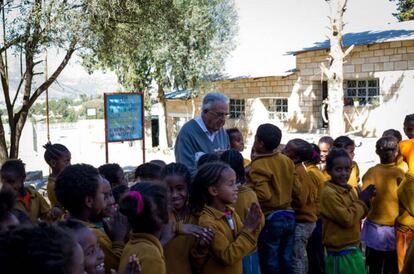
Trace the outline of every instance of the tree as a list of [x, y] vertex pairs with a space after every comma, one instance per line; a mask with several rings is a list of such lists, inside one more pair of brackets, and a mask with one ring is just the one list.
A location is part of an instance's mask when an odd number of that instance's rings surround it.
[[337, 137], [345, 133], [344, 110], [343, 74], [343, 68], [344, 58], [352, 51], [353, 46], [350, 47], [344, 52], [342, 48], [343, 36], [343, 28], [344, 24], [343, 19], [343, 15], [346, 10], [347, 0], [325, 0], [329, 3], [331, 12], [330, 21], [330, 27], [329, 38], [330, 42], [329, 65], [329, 69], [322, 62], [320, 67], [322, 71], [328, 78], [328, 106], [329, 128], [329, 134], [333, 137]]
[[[38, 98], [57, 78], [66, 66], [81, 41], [82, 35], [80, 35], [86, 28], [83, 20], [81, 20], [84, 9], [82, 1], [35, 0], [31, 1], [3, 1], [2, 11], [4, 18], [2, 25], [4, 32], [3, 42], [0, 48], [0, 71], [1, 85], [6, 106], [7, 118], [0, 117], [0, 161], [10, 158], [17, 158], [19, 151], [19, 143], [22, 131], [27, 119], [30, 109]], [[57, 68], [49, 76], [45, 81], [39, 66], [43, 61], [45, 49], [52, 47], [64, 50], [65, 54]], [[7, 61], [7, 50], [21, 55], [21, 73], [11, 70]], [[10, 131], [9, 147], [8, 147], [3, 122], [8, 124]], [[18, 82], [14, 88], [13, 82], [16, 78]]]
[[405, 21], [414, 19], [414, 0], [389, 0], [397, 3], [397, 11], [399, 12], [392, 14], [400, 21]]
[[225, 59], [234, 46], [233, 41], [236, 30], [236, 14], [233, 1], [217, 0], [207, 1], [199, 0], [155, 1], [143, 2], [126, 0], [126, 2], [101, 0], [90, 1], [90, 12], [95, 34], [88, 51], [84, 54], [84, 64], [91, 70], [97, 68], [107, 68], [115, 71], [119, 80], [128, 90], [143, 91], [147, 93], [155, 84], [157, 88], [158, 98], [162, 106], [159, 119], [160, 123], [160, 144], [165, 140], [161, 136], [167, 136], [165, 105], [165, 90], [177, 88], [196, 90], [201, 82], [210, 76], [220, 74], [224, 65]]

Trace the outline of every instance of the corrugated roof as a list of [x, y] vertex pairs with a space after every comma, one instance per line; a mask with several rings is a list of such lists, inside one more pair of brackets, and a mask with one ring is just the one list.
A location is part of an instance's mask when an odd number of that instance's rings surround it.
[[166, 92], [165, 95], [165, 99], [170, 100], [186, 100], [191, 98], [192, 92], [191, 90], [183, 89], [182, 90], [178, 90]]
[[[370, 30], [359, 32], [350, 33], [346, 33], [343, 37], [343, 45], [346, 47], [353, 45], [364, 45], [380, 43], [387, 42], [409, 40], [414, 40], [414, 20], [409, 21], [400, 22], [389, 24], [375, 30]], [[304, 52], [330, 48], [330, 44], [329, 39], [321, 42], [317, 42], [312, 46], [289, 52], [287, 54], [295, 55]]]

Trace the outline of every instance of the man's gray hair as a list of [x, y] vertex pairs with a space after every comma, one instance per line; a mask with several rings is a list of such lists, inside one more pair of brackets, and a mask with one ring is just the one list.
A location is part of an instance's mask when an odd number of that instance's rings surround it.
[[221, 93], [215, 92], [211, 92], [213, 93], [209, 93], [204, 96], [202, 104], [202, 111], [210, 109], [213, 103], [217, 101], [222, 102], [226, 104], [229, 104], [229, 98], [223, 94]]

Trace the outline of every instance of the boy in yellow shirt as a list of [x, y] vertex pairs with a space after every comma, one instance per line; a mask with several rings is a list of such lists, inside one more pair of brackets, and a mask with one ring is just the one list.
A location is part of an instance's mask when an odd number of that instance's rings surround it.
[[414, 173], [414, 114], [410, 114], [405, 117], [404, 124], [404, 131], [408, 139], [401, 142], [400, 143], [400, 152], [403, 157], [404, 161], [408, 164], [408, 172], [410, 173]]
[[326, 265], [326, 274], [333, 274], [337, 273], [346, 274], [366, 274], [364, 259], [359, 248], [360, 238], [360, 221], [367, 214], [369, 201], [375, 191], [375, 185], [368, 186], [365, 190], [360, 192], [359, 198], [354, 190], [348, 183], [352, 167], [352, 162], [348, 153], [343, 149], [333, 149], [327, 157], [327, 170], [331, 178], [322, 191], [321, 196], [321, 214], [323, 225], [323, 243], [327, 250]]
[[251, 169], [248, 174], [248, 178], [250, 186], [256, 193], [260, 204], [265, 215], [266, 219], [265, 225], [260, 234], [258, 242], [258, 247], [261, 270], [263, 274], [272, 273], [292, 273], [292, 268], [295, 222], [295, 215], [291, 205], [292, 199], [292, 195], [297, 198], [297, 193], [293, 193], [293, 186], [297, 182], [296, 175], [295, 166], [292, 160], [279, 152], [273, 152], [280, 144], [282, 135], [281, 130], [277, 127], [271, 124], [263, 124], [258, 127], [255, 138], [254, 149], [257, 155], [251, 164]]

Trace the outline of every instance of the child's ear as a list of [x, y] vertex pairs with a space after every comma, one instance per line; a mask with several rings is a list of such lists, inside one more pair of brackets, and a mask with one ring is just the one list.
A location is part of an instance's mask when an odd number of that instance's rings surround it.
[[218, 195], [218, 191], [216, 187], [214, 186], [210, 186], [209, 188], [208, 186], [208, 191], [210, 195], [214, 197]]
[[88, 208], [92, 208], [93, 206], [94, 201], [93, 197], [89, 196], [86, 196], [85, 199], [85, 204]]
[[53, 169], [56, 165], [56, 160], [52, 159], [51, 159], [49, 163], [49, 164]]

